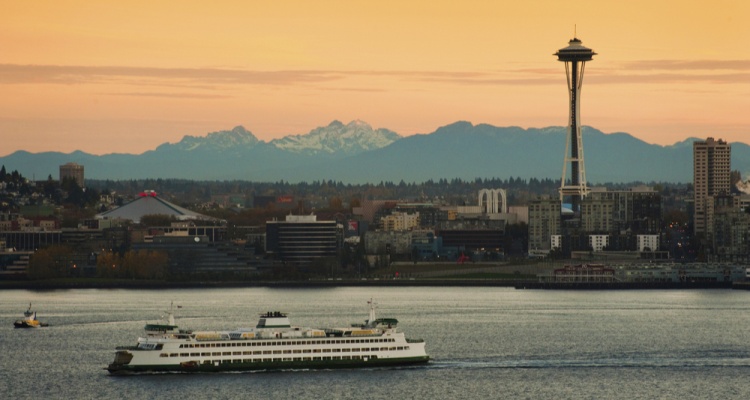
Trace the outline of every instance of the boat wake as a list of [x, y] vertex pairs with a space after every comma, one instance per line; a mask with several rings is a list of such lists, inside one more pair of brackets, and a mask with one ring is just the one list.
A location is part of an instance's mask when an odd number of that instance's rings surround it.
[[743, 355], [739, 357], [701, 357], [679, 358], [675, 357], [635, 358], [606, 358], [584, 359], [535, 359], [531, 360], [513, 359], [494, 359], [434, 360], [424, 368], [441, 369], [555, 369], [594, 368], [667, 368], [680, 369], [699, 368], [750, 367], [750, 355]]

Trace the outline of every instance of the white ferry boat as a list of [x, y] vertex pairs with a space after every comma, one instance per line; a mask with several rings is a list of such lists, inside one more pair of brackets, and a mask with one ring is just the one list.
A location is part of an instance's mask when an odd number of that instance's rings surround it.
[[375, 304], [370, 300], [369, 319], [363, 324], [357, 324], [350, 327], [322, 329], [292, 326], [286, 314], [279, 312], [268, 312], [261, 315], [255, 328], [241, 328], [231, 331], [192, 331], [178, 329], [171, 308], [168, 314], [168, 324], [147, 324], [145, 328], [146, 336], [138, 338], [136, 346], [118, 347], [114, 361], [106, 368], [110, 373], [115, 374], [170, 371], [185, 372], [208, 372], [264, 370], [346, 368], [406, 365], [429, 362], [424, 340], [407, 339], [403, 332], [398, 331], [396, 318], [375, 318]]

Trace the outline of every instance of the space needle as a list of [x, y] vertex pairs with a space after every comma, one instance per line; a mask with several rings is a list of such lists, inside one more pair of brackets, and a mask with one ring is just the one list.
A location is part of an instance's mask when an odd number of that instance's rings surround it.
[[[596, 54], [593, 50], [583, 46], [581, 40], [574, 37], [567, 47], [561, 49], [555, 54], [561, 62], [565, 63], [569, 97], [569, 120], [567, 134], [565, 156], [562, 172], [561, 186], [559, 190], [562, 203], [569, 197], [572, 209], [575, 214], [579, 213], [581, 199], [588, 194], [587, 182], [585, 174], [583, 148], [580, 121], [580, 99], [585, 65], [587, 61], [591, 61]], [[567, 176], [567, 167], [570, 163], [570, 177]]]

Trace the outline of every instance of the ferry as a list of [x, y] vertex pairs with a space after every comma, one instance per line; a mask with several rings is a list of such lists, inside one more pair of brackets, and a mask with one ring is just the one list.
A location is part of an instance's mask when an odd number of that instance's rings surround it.
[[14, 321], [14, 328], [34, 328], [45, 327], [49, 325], [38, 320], [37, 319], [36, 312], [31, 310], [31, 302], [28, 309], [24, 313], [24, 319]]
[[398, 320], [394, 318], [375, 318], [375, 302], [369, 300], [369, 318], [362, 324], [354, 324], [349, 327], [323, 329], [293, 326], [285, 313], [277, 311], [262, 313], [254, 328], [240, 328], [229, 331], [194, 331], [180, 329], [176, 326], [171, 306], [166, 324], [146, 324], [144, 337], [139, 337], [135, 346], [117, 347], [114, 360], [106, 369], [113, 375], [139, 373], [172, 372], [205, 372], [314, 369], [398, 366], [428, 363], [430, 358], [426, 353], [424, 340], [406, 338], [404, 333], [397, 329]]

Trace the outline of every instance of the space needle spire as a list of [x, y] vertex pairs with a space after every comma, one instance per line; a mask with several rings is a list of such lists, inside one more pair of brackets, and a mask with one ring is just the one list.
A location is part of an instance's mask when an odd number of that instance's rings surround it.
[[[588, 189], [585, 174], [583, 148], [580, 121], [580, 95], [582, 87], [585, 63], [592, 60], [596, 53], [591, 49], [584, 47], [579, 39], [574, 37], [567, 47], [561, 49], [553, 55], [558, 56], [558, 61], [564, 62], [566, 71], [569, 96], [569, 119], [567, 133], [565, 156], [562, 172], [561, 186], [559, 190], [561, 202], [565, 202], [565, 198], [569, 198], [574, 213], [580, 212], [580, 200], [588, 194]], [[570, 177], [567, 173], [568, 164], [570, 164]]]

